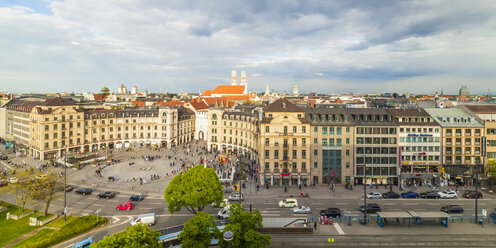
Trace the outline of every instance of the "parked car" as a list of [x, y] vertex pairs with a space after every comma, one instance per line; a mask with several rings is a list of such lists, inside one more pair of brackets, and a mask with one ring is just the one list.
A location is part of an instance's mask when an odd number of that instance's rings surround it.
[[72, 191], [74, 188], [72, 185], [66, 185], [65, 191], [68, 192]]
[[140, 194], [136, 194], [138, 195], [133, 195], [128, 199], [131, 201], [140, 201], [144, 200], [144, 196]]
[[133, 209], [135, 205], [131, 202], [126, 202], [121, 204], [120, 204], [116, 206], [116, 210], [126, 210], [128, 211]]
[[458, 205], [448, 205], [441, 207], [441, 209], [440, 210], [447, 213], [463, 213], [463, 211], [464, 211], [462, 207]]
[[97, 195], [97, 198], [105, 198], [107, 199], [115, 197], [115, 193], [113, 192], [107, 191], [109, 192], [104, 192]]
[[457, 193], [454, 191], [450, 190], [448, 191], [446, 190], [438, 193], [440, 198], [446, 199], [449, 198], [457, 198]]
[[328, 208], [320, 211], [320, 216], [333, 217], [333, 218], [337, 217], [341, 217], [341, 214], [339, 209], [337, 208]]
[[382, 194], [378, 192], [370, 192], [366, 195], [367, 199], [382, 199]]
[[18, 182], [18, 178], [16, 177], [11, 177], [7, 179], [7, 182], [13, 184], [17, 183]]
[[74, 192], [77, 194], [87, 195], [92, 193], [92, 190], [88, 188], [81, 188], [83, 189], [79, 189]]
[[365, 212], [366, 211], [368, 213], [375, 213], [381, 211], [381, 209], [379, 205], [375, 203], [369, 203], [368, 205], [367, 203], [366, 209], [364, 205], [362, 205], [360, 206], [360, 210], [361, 212]]
[[244, 199], [243, 195], [240, 193], [234, 193], [232, 194], [228, 197], [229, 201], [241, 201], [239, 200], [243, 201]]
[[409, 192], [401, 193], [401, 197], [404, 198], [418, 198], [419, 196], [419, 194], [415, 192], [411, 191], [407, 191]]
[[463, 197], [468, 198], [482, 198], [482, 193], [480, 191], [470, 190], [469, 191], [465, 191], [463, 195]]
[[439, 196], [438, 192], [430, 191], [426, 192], [424, 192], [420, 194], [421, 198], [430, 199], [435, 199], [439, 198]]
[[87, 238], [89, 239], [86, 239], [77, 243], [72, 247], [74, 248], [89, 248], [92, 243], [93, 245], [93, 241], [92, 238]]
[[382, 195], [383, 198], [400, 198], [400, 194], [397, 193], [392, 191], [388, 191], [390, 192], [387, 192], [383, 194]]
[[223, 201], [219, 203], [213, 202], [212, 205], [211, 203], [212, 207], [216, 208], [225, 207], [229, 205], [229, 200], [227, 199], [223, 199]]
[[288, 198], [279, 202], [279, 207], [286, 207], [290, 208], [297, 207], [298, 205], [298, 203], [296, 199], [292, 198]]
[[37, 175], [36, 178], [37, 179], [42, 180], [47, 179], [48, 175], [45, 173], [41, 173]]
[[294, 207], [293, 209], [293, 213], [296, 214], [309, 214], [311, 211], [309, 207], [305, 206], [301, 206], [299, 207]]

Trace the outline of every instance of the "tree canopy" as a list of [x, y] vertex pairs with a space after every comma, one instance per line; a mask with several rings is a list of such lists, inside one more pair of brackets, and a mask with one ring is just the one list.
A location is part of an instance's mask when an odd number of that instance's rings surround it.
[[160, 235], [160, 233], [156, 232], [146, 225], [142, 224], [136, 224], [138, 225], [130, 226], [126, 227], [126, 231], [114, 234], [110, 236], [105, 236], [103, 240], [93, 244], [89, 247], [94, 248], [139, 248], [143, 247], [152, 248], [160, 248], [163, 246], [158, 242], [158, 238]]
[[22, 213], [28, 200], [32, 199], [32, 189], [34, 182], [28, 170], [24, 170], [16, 171], [14, 170], [12, 174], [8, 176], [4, 176], [3, 179], [5, 180], [9, 177], [16, 177], [18, 182], [12, 183], [8, 183], [8, 185], [4, 187], [0, 187], [0, 192], [7, 192], [13, 194], [20, 212]]
[[206, 168], [202, 165], [197, 165], [188, 171], [180, 175], [175, 176], [171, 181], [165, 191], [164, 197], [168, 205], [168, 209], [171, 214], [180, 211], [184, 207], [195, 215], [198, 211], [202, 211], [205, 206], [214, 202], [220, 203], [223, 199], [223, 193], [222, 186], [217, 175], [214, 170], [210, 168]]
[[197, 248], [208, 247], [212, 238], [219, 238], [220, 232], [217, 228], [215, 223], [215, 219], [213, 216], [201, 211], [199, 211], [195, 217], [184, 223], [184, 226], [179, 236], [179, 239], [182, 243], [182, 247], [187, 248]]
[[36, 200], [40, 200], [45, 203], [44, 214], [46, 216], [48, 212], [48, 209], [52, 201], [55, 197], [55, 195], [58, 189], [65, 190], [64, 185], [60, 177], [56, 173], [52, 171], [48, 171], [47, 173], [42, 172], [37, 174], [39, 175], [32, 181], [30, 188], [31, 195], [32, 199]]
[[[254, 248], [265, 247], [271, 244], [271, 236], [267, 234], [268, 235], [263, 235], [256, 231], [257, 228], [262, 228], [263, 226], [262, 222], [263, 218], [261, 215], [259, 210], [252, 212], [245, 212], [240, 203], [235, 203], [230, 206], [231, 215], [229, 219], [232, 223], [227, 224], [223, 231], [229, 231], [233, 232], [234, 236], [231, 242], [231, 247], [238, 248], [246, 248]], [[228, 243], [221, 238], [219, 241], [220, 247], [228, 247]]]

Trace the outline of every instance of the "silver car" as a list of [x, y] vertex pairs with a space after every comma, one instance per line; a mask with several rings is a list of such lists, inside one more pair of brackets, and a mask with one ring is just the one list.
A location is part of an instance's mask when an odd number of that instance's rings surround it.
[[378, 192], [370, 192], [366, 195], [367, 199], [382, 199], [382, 194]]
[[299, 207], [294, 207], [293, 209], [293, 213], [296, 214], [309, 214], [311, 212], [309, 207], [305, 206], [301, 206]]

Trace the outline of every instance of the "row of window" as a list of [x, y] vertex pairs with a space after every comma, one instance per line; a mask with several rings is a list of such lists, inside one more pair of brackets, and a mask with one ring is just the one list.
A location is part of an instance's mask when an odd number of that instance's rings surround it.
[[[274, 159], [278, 159], [279, 157], [279, 150], [273, 150], [273, 157]], [[283, 150], [283, 159], [289, 159], [288, 152], [287, 150]], [[265, 158], [268, 159], [270, 158], [270, 150], [265, 150]], [[306, 150], [301, 150], [301, 158], [306, 158]], [[293, 158], [297, 158], [297, 150], [293, 150]]]
[[[283, 126], [283, 130], [284, 134], [287, 134], [288, 132], [288, 126]], [[297, 133], [298, 132], [297, 128], [298, 130], [297, 126], [293, 126], [292, 129], [293, 133]], [[266, 133], [270, 133], [270, 126], [265, 126], [265, 131]], [[306, 126], [302, 126], [301, 129], [301, 133], [306, 133]], [[279, 126], [274, 126], [274, 132], [277, 133], [279, 132]]]
[[[240, 128], [252, 128], [252, 125], [251, 124], [241, 123]], [[229, 122], [229, 126], [231, 127], [233, 126], [233, 122]], [[238, 122], [235, 122], [235, 123], [234, 127], [238, 127]], [[213, 121], [212, 124], [214, 125], [218, 124], [217, 123], [215, 120], [215, 124]], [[224, 122], [224, 126], [228, 126], [225, 124], [227, 124], [225, 120]]]
[[416, 127], [410, 128], [406, 128], [400, 127], [399, 130], [400, 133], [425, 133], [423, 134], [430, 133], [438, 133], [440, 132], [440, 128], [430, 128], [420, 127], [414, 128]]
[[397, 157], [365, 157], [365, 161], [364, 161], [364, 157], [362, 157], [358, 156], [357, 158], [356, 156], [356, 164], [359, 165], [363, 165], [364, 163], [365, 162], [366, 165], [375, 164], [397, 164]]
[[392, 128], [382, 127], [384, 128], [376, 127], [357, 127], [357, 134], [377, 134], [375, 135], [381, 134], [385, 135], [390, 134], [396, 134], [397, 130], [396, 128]]
[[[471, 162], [471, 156], [446, 156], [445, 159], [445, 164], [453, 163], [458, 164], [463, 163], [470, 164]], [[480, 163], [480, 157], [476, 157], [475, 160], [476, 163]]]
[[[321, 127], [320, 130], [321, 128], [322, 135], [342, 135], [342, 132], [343, 128], [341, 127]], [[319, 133], [319, 127], [314, 127], [314, 133]], [[350, 131], [350, 127], [345, 127], [346, 133], [349, 133]]]
[[439, 152], [440, 150], [440, 146], [403, 146], [401, 147], [402, 151], [407, 152]]
[[[293, 146], [297, 146], [298, 144], [298, 138], [293, 138], [292, 141]], [[288, 147], [288, 139], [283, 139], [283, 145], [284, 147]], [[270, 140], [269, 138], [265, 138], [265, 144], [266, 146], [270, 146]], [[279, 139], [275, 138], [277, 139], [274, 139], [274, 146], [279, 146]], [[306, 138], [302, 138], [301, 141], [301, 143], [304, 147], [306, 144]]]
[[401, 142], [439, 142], [439, 137], [400, 137], [399, 140]]
[[402, 161], [440, 161], [440, 156], [402, 156]]
[[356, 154], [396, 154], [397, 152], [397, 148], [395, 147], [356, 147]]
[[[289, 166], [291, 166], [293, 170], [294, 169], [298, 169], [296, 161], [291, 164], [285, 163], [282, 165], [283, 169], [289, 169]], [[265, 170], [270, 170], [270, 162], [266, 162], [265, 165]], [[304, 170], [306, 169], [306, 162], [301, 162], [301, 169]], [[278, 169], [279, 167], [279, 162], [274, 162], [274, 169]]]
[[[322, 146], [325, 147], [341, 147], [342, 145], [342, 139], [340, 138], [334, 139], [332, 138], [328, 139], [326, 138], [322, 138], [321, 141]], [[318, 145], [318, 139], [316, 138], [314, 138], [314, 144]], [[350, 139], [348, 138], [346, 138], [346, 144], [348, 145], [350, 141]]]
[[[347, 149], [345, 151], [346, 156], [350, 156], [350, 151], [351, 150]], [[318, 150], [316, 149], [314, 149], [314, 156], [318, 156]], [[340, 154], [339, 156], [341, 156]]]
[[397, 168], [395, 167], [370, 167], [368, 166], [364, 168], [365, 167], [358, 166], [356, 169], [356, 175], [362, 175], [363, 177], [365, 171], [367, 176], [398, 176], [397, 173]]
[[[65, 121], [66, 120], [66, 116], [64, 115], [62, 115], [61, 118], [62, 121]], [[50, 121], [50, 119], [47, 115], [45, 118], [45, 121]], [[55, 121], [59, 120], [58, 119], [58, 116], [54, 116], [53, 119]], [[73, 120], [73, 115], [69, 115], [69, 120]], [[80, 115], [76, 115], [76, 119], [81, 119], [81, 116]]]
[[[472, 145], [472, 138], [465, 138], [463, 141], [463, 138], [455, 138], [455, 143], [453, 143], [453, 138], [446, 138], [446, 145]], [[473, 144], [476, 145], [480, 145], [481, 139], [482, 138], [474, 138], [473, 141], [474, 141]], [[464, 143], [461, 142], [465, 141], [464, 142]]]
[[356, 144], [397, 144], [397, 138], [392, 138], [382, 137], [384, 138], [374, 137], [375, 138], [369, 137], [364, 138], [362, 137], [357, 137], [356, 140]]
[[[472, 132], [472, 129], [455, 129], [455, 135], [458, 136], [471, 136]], [[446, 136], [452, 136], [453, 134], [453, 129], [446, 129]], [[475, 132], [475, 136], [481, 136], [481, 129], [475, 129], [474, 134]], [[464, 130], [464, 133], [461, 132]]]

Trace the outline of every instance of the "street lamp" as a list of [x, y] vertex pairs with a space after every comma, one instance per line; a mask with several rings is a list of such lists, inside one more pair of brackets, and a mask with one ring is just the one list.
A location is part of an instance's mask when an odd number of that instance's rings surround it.
[[233, 239], [234, 234], [233, 233], [232, 231], [226, 231], [225, 233], [224, 231], [223, 238], [227, 243], [228, 241], [228, 247], [230, 248], [231, 246], [231, 242]]
[[67, 151], [65, 146], [64, 149], [64, 211], [64, 221], [66, 221], [67, 207], [67, 172], [67, 161], [66, 163], [67, 155]]
[[366, 224], [367, 222], [367, 207], [366, 198], [367, 200], [366, 193], [366, 158], [364, 154], [362, 157], [363, 158], [364, 170], [364, 178], [363, 182], [364, 188], [364, 219], [362, 224]]
[[472, 155], [472, 157], [474, 160], [475, 165], [473, 168], [473, 174], [475, 174], [475, 192], [475, 222], [478, 223], [478, 196], [479, 198], [478, 191], [478, 162], [476, 162], [476, 156], [474, 155]]

